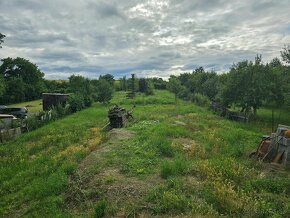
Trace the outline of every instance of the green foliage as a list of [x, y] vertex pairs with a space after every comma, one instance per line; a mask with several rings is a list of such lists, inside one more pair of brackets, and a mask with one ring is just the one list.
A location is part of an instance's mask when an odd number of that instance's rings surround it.
[[135, 78], [135, 74], [131, 74], [131, 78], [128, 81], [128, 90], [127, 97], [133, 99], [135, 98], [136, 94], [136, 90], [138, 90], [137, 87], [138, 82], [137, 81]]
[[14, 59], [7, 57], [9, 58], [2, 59], [2, 64], [0, 67], [0, 74], [4, 80], [5, 86], [5, 92], [1, 99], [2, 103], [13, 103], [26, 100], [32, 100], [40, 98], [42, 91], [44, 88], [44, 82], [43, 78], [44, 74], [40, 71], [36, 65], [25, 59], [19, 57]]
[[187, 173], [189, 169], [189, 163], [184, 157], [180, 156], [173, 160], [174, 161], [166, 160], [164, 161], [161, 166], [161, 177], [165, 179], [170, 178], [168, 177], [179, 175], [183, 175]]
[[25, 120], [25, 122], [29, 131], [35, 130], [35, 129], [39, 128], [42, 124], [37, 115], [33, 115], [29, 117]]
[[289, 195], [290, 193], [290, 180], [285, 178], [281, 178], [273, 180], [272, 178], [267, 178], [263, 179], [258, 179], [247, 181], [247, 182], [244, 187], [250, 191], [254, 190], [257, 192], [267, 192], [275, 194], [285, 194]]
[[[174, 105], [174, 97], [172, 93], [157, 90], [154, 96], [145, 96], [144, 100], [147, 104], [134, 108], [135, 121], [129, 123], [125, 129], [114, 130], [109, 134], [100, 132], [100, 128], [106, 124], [107, 108], [100, 104], [77, 113], [52, 122], [32, 132], [24, 134], [18, 140], [0, 145], [0, 180], [1, 187], [0, 204], [0, 216], [28, 216], [40, 217], [44, 216], [63, 217], [128, 216], [197, 217], [288, 217], [290, 212], [289, 195], [289, 174], [285, 171], [271, 171], [264, 165], [248, 158], [248, 153], [255, 149], [260, 140], [260, 136], [267, 133], [261, 131], [261, 126], [268, 126], [268, 122], [261, 124], [248, 124], [232, 122], [213, 115], [209, 111], [190, 102], [181, 101], [178, 105]], [[142, 95], [137, 95], [135, 99], [126, 99], [125, 92], [116, 92], [111, 103], [121, 103], [126, 108], [130, 108], [135, 101], [142, 103]], [[282, 110], [285, 124], [290, 111]], [[263, 117], [269, 116], [267, 109], [261, 109]], [[85, 155], [90, 155], [83, 161]], [[99, 138], [104, 134], [105, 138]]]
[[84, 96], [88, 96], [91, 95], [92, 91], [92, 87], [91, 87], [89, 79], [79, 75], [73, 75], [69, 77], [69, 88], [70, 92], [76, 93], [76, 94]]
[[68, 93], [69, 91], [69, 82], [65, 81], [51, 80], [44, 80], [44, 84], [45, 88], [44, 87], [44, 92], [49, 93]]
[[4, 79], [2, 75], [0, 77], [0, 100], [5, 92], [5, 88], [6, 90]]
[[6, 81], [5, 87], [6, 85], [5, 93], [2, 99], [2, 102], [10, 102], [8, 103], [22, 102], [26, 100], [25, 91], [25, 84], [22, 78], [17, 77], [13, 77]]
[[128, 86], [127, 83], [126, 76], [123, 76], [121, 80], [120, 78], [120, 91], [127, 91]]
[[261, 106], [263, 102], [266, 98], [269, 93], [269, 79], [271, 72], [269, 66], [266, 66], [261, 63], [261, 56], [257, 56], [254, 63], [250, 61], [246, 61], [240, 62], [232, 67], [229, 73], [227, 82], [225, 87], [223, 91], [223, 100], [226, 105], [231, 104], [235, 104], [239, 106], [244, 110], [251, 108], [253, 108], [254, 113], [256, 114], [256, 110]]
[[169, 91], [175, 94], [175, 100], [177, 103], [177, 97], [180, 92], [183, 88], [183, 85], [182, 87], [181, 83], [176, 77], [172, 76], [171, 76], [168, 83], [167, 87]]
[[288, 45], [289, 46], [285, 46], [281, 52], [281, 56], [283, 60], [284, 61], [289, 64], [290, 62], [290, 46]]
[[154, 89], [163, 90], [165, 90], [167, 86], [167, 82], [165, 81], [161, 78], [154, 77], [149, 79], [149, 80], [152, 81], [152, 82]]
[[108, 206], [107, 207], [107, 202], [103, 200], [99, 201], [98, 201], [95, 206], [95, 216], [93, 217], [97, 218], [101, 218], [105, 216], [105, 211]]
[[207, 107], [209, 107], [210, 103], [210, 101], [208, 97], [199, 93], [196, 93], [192, 95], [191, 100], [196, 104], [200, 106]]
[[82, 95], [75, 94], [71, 94], [69, 97], [67, 102], [72, 113], [74, 113], [81, 110], [85, 107], [84, 98]]
[[92, 97], [88, 96], [85, 96], [84, 99], [84, 103], [85, 107], [90, 107], [92, 105], [93, 101]]
[[99, 80], [99, 83], [97, 87], [97, 101], [101, 102], [102, 103], [109, 103], [109, 102], [112, 98], [114, 90], [113, 89], [109, 82], [106, 81], [108, 80]]
[[181, 74], [177, 77], [181, 84], [185, 87], [183, 91], [179, 94], [182, 99], [186, 100], [190, 100], [191, 95], [197, 93], [199, 93], [206, 96], [211, 100], [215, 99], [216, 96], [219, 90], [220, 83], [219, 78], [219, 76], [214, 72], [207, 72], [201, 67], [196, 69], [190, 74], [191, 73], [185, 73]]
[[166, 182], [166, 183], [150, 190], [147, 197], [147, 201], [148, 201], [154, 204], [153, 210], [155, 214], [181, 213], [183, 213], [189, 210], [190, 210], [191, 206], [190, 204], [191, 200], [189, 195], [187, 195], [189, 191], [188, 189], [186, 195], [186, 188], [182, 181], [181, 181], [177, 179], [171, 179], [167, 181]]
[[161, 137], [157, 138], [159, 137], [155, 137], [152, 139], [152, 143], [154, 143], [154, 144], [159, 151], [161, 155], [165, 156], [166, 157], [173, 157], [174, 155], [174, 150], [171, 145], [171, 142], [169, 140], [165, 140]]
[[99, 78], [99, 80], [105, 80], [112, 86], [110, 87], [114, 87], [114, 83], [115, 79], [114, 81], [114, 76], [110, 74], [104, 74], [106, 75], [101, 75]]
[[82, 111], [77, 114], [65, 117], [64, 119], [54, 121], [34, 131], [26, 133], [16, 140], [4, 143], [0, 147], [1, 156], [5, 157], [0, 159], [0, 182], [1, 186], [0, 207], [0, 216], [9, 217], [13, 216], [44, 217], [48, 216], [55, 217], [67, 217], [71, 215], [63, 209], [66, 207], [65, 193], [68, 187], [69, 175], [73, 174], [78, 165], [79, 161], [87, 154], [89, 150], [86, 143], [82, 143], [101, 136], [99, 132], [94, 133], [90, 133], [89, 129], [96, 126], [103, 126], [106, 115], [106, 110], [101, 104], [97, 107]]
[[144, 93], [147, 95], [153, 95], [153, 85], [151, 81], [144, 78], [140, 78], [139, 81], [139, 92]]

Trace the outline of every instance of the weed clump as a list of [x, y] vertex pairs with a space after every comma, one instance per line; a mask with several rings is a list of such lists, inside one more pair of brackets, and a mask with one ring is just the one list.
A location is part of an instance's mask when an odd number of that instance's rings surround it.
[[95, 213], [94, 217], [97, 218], [101, 218], [105, 216], [105, 211], [107, 207], [108, 206], [106, 201], [104, 200], [100, 200], [102, 201], [98, 201], [95, 206]]
[[181, 175], [185, 175], [189, 170], [189, 161], [182, 157], [178, 157], [172, 161], [168, 160], [163, 161], [161, 165], [161, 177], [165, 179], [166, 179], [173, 176]]

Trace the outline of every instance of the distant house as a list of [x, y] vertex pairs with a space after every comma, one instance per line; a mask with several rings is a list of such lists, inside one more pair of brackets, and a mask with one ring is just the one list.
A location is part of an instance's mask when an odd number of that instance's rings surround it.
[[43, 105], [43, 109], [44, 111], [49, 110], [53, 107], [55, 107], [59, 105], [65, 105], [66, 102], [69, 95], [70, 94], [53, 93], [43, 93], [42, 95]]

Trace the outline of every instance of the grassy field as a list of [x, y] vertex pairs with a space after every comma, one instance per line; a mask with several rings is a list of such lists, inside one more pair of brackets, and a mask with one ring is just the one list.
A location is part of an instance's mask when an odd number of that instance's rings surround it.
[[157, 91], [154, 97], [138, 96], [133, 100], [128, 100], [122, 92], [116, 93], [112, 103], [120, 104], [129, 110], [135, 104], [134, 121], [129, 123], [126, 128], [104, 132], [99, 129], [107, 123], [107, 106], [95, 104], [90, 108], [51, 123], [25, 135], [15, 141], [0, 144], [0, 216], [19, 217], [17, 216], [35, 217], [149, 217], [153, 216], [162, 217], [290, 217], [290, 180], [289, 171], [282, 170], [276, 171], [269, 166], [248, 158], [248, 154], [256, 147], [261, 135], [265, 134], [261, 124], [246, 124], [229, 121], [216, 116], [206, 109], [181, 100], [175, 105], [173, 95], [165, 91]]
[[43, 110], [42, 107], [42, 99], [38, 99], [40, 100], [28, 101], [30, 102], [24, 102], [16, 104], [9, 105], [9, 107], [26, 107], [28, 109], [29, 113], [37, 113]]

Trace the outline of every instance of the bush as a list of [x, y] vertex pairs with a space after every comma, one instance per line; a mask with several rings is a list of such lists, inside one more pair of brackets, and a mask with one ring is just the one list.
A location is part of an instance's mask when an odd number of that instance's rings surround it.
[[99, 84], [97, 88], [97, 101], [104, 103], [107, 103], [112, 99], [114, 90], [111, 86], [110, 83], [103, 79], [101, 80], [99, 80]]
[[192, 101], [199, 106], [206, 107], [208, 107], [210, 104], [210, 99], [206, 96], [202, 94], [198, 93], [196, 93], [192, 95], [191, 100]]
[[26, 122], [26, 126], [28, 130], [29, 131], [34, 130], [42, 126], [43, 124], [39, 119], [39, 115], [33, 115], [29, 117], [28, 117], [25, 122]]
[[90, 107], [91, 106], [93, 101], [92, 97], [88, 96], [85, 96], [84, 99], [84, 103], [85, 107]]
[[63, 105], [59, 105], [54, 108], [53, 109], [57, 115], [57, 117], [61, 117], [69, 114], [70, 113], [69, 109], [69, 105], [61, 106]]
[[85, 107], [84, 100], [83, 96], [75, 94], [71, 94], [68, 99], [68, 101], [69, 107], [71, 112], [74, 113], [81, 110]]

